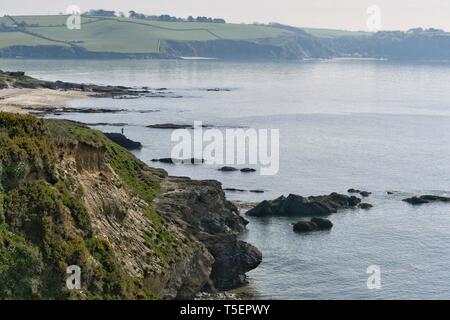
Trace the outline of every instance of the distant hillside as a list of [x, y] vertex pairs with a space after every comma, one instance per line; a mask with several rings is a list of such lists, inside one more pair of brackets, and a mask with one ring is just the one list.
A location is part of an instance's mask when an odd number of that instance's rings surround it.
[[433, 29], [426, 30], [416, 29], [405, 32], [382, 32], [374, 33], [324, 29], [299, 28], [278, 24], [265, 25], [195, 22], [175, 22], [100, 16], [81, 16], [81, 30], [69, 30], [66, 26], [67, 16], [60, 15], [49, 16], [7, 16], [0, 18], [0, 57], [51, 58], [154, 58], [205, 57], [225, 59], [296, 59], [346, 57], [360, 57], [398, 59], [450, 59], [450, 38], [448, 33]]
[[66, 26], [67, 16], [17, 16], [0, 18], [0, 23], [3, 27], [4, 32], [0, 32], [0, 49], [16, 46], [59, 46], [67, 48], [77, 48], [92, 52], [147, 54], [161, 54], [161, 41], [200, 41], [223, 40], [251, 40], [276, 37], [287, 32], [280, 29], [264, 26], [228, 24], [185, 22], [171, 22], [139, 20], [126, 18], [100, 17], [81, 17], [81, 30], [69, 30]]

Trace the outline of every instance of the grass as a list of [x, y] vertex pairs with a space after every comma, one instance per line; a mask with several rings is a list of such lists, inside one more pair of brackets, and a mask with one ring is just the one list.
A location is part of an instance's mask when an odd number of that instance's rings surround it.
[[136, 194], [149, 203], [160, 193], [159, 181], [150, 170], [147, 165], [132, 155], [130, 152], [107, 139], [102, 132], [80, 125], [71, 122], [48, 120], [47, 124], [52, 135], [56, 139], [58, 144], [73, 144], [78, 142], [82, 142], [94, 146], [104, 146], [106, 149], [106, 160], [127, 186], [130, 191]]
[[322, 38], [334, 38], [346, 36], [354, 37], [369, 36], [373, 33], [362, 31], [356, 31], [338, 30], [332, 29], [310, 28], [303, 28], [304, 31], [314, 36]]
[[0, 32], [0, 49], [9, 47], [13, 45], [16, 46], [27, 46], [48, 45], [55, 45], [55, 42], [50, 41], [27, 34], [20, 32]]
[[[31, 34], [19, 32], [0, 32], [0, 48], [16, 45], [76, 45], [94, 52], [141, 53], [158, 53], [160, 46], [160, 41], [165, 40], [190, 41], [202, 41], [222, 39], [231, 40], [250, 40], [276, 37], [289, 32], [289, 31], [267, 26], [235, 24], [198, 23], [149, 21], [124, 18], [82, 17], [81, 24], [81, 30], [69, 30], [66, 26], [67, 16], [14, 16], [13, 18], [17, 23], [26, 22], [25, 31]], [[0, 23], [11, 26], [15, 23], [8, 17], [2, 17]]]

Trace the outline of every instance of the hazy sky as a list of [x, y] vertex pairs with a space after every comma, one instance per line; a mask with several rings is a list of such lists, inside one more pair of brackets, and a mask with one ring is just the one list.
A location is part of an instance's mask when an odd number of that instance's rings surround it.
[[183, 17], [191, 15], [201, 15], [224, 18], [230, 22], [278, 22], [305, 27], [312, 27], [335, 28], [353, 30], [367, 30], [366, 22], [368, 18], [367, 9], [370, 5], [378, 5], [381, 10], [381, 29], [386, 30], [400, 29], [404, 30], [413, 27], [432, 27], [450, 30], [450, 0], [302, 0], [125, 0], [4, 0], [0, 0], [0, 14], [18, 15], [33, 14], [54, 14], [65, 11], [68, 5], [78, 5], [83, 11], [94, 8], [101, 8], [127, 12], [132, 9], [136, 11], [151, 14], [169, 14]]

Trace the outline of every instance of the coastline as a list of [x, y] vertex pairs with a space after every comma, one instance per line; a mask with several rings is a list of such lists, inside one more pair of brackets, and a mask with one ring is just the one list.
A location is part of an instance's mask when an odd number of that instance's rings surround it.
[[58, 108], [66, 106], [67, 102], [76, 99], [88, 98], [89, 94], [88, 92], [77, 91], [73, 90], [69, 91], [65, 91], [42, 88], [31, 89], [23, 88], [9, 88], [0, 90], [0, 112], [5, 112], [27, 114], [32, 113], [39, 113], [41, 107], [52, 108]]
[[[68, 108], [67, 101], [89, 97], [120, 96], [125, 93], [137, 96], [152, 94], [150, 90], [135, 91], [131, 88], [73, 84], [58, 82], [43, 82], [27, 77], [24, 85], [29, 87], [16, 87], [16, 79], [12, 76], [4, 81], [0, 89], [0, 111], [5, 123], [13, 125], [16, 121], [30, 128], [34, 122], [45, 130], [26, 134], [27, 139], [35, 139], [52, 146], [41, 161], [46, 163], [50, 158], [57, 159], [56, 150], [66, 155], [54, 163], [55, 173], [51, 174], [71, 181], [76, 186], [82, 186], [83, 194], [75, 195], [82, 200], [79, 204], [86, 216], [92, 236], [97, 241], [103, 241], [112, 253], [111, 258], [118, 273], [123, 274], [123, 278], [113, 280], [125, 289], [128, 278], [136, 278], [132, 294], [140, 298], [174, 299], [178, 298], [191, 299], [197, 298], [206, 299], [210, 293], [212, 299], [238, 299], [235, 295], [226, 292], [246, 285], [246, 273], [261, 264], [262, 254], [257, 248], [239, 239], [239, 235], [244, 231], [246, 222], [233, 204], [226, 199], [220, 182], [167, 176], [164, 170], [149, 167], [113, 144], [105, 137], [80, 124], [57, 120], [37, 119], [29, 116], [37, 116], [41, 118], [55, 110]], [[38, 181], [50, 191], [55, 181], [48, 178], [48, 173], [40, 170], [36, 177], [26, 173], [20, 179], [27, 188]], [[64, 133], [65, 139], [55, 141], [52, 136], [56, 131]], [[144, 254], [129, 254], [137, 245]], [[28, 155], [31, 166], [40, 167], [33, 162], [41, 162]], [[76, 234], [81, 228], [75, 223], [71, 227]], [[85, 237], [78, 239], [84, 246], [90, 240]], [[117, 297], [131, 298], [124, 290]], [[132, 200], [137, 204], [131, 207], [124, 205]], [[121, 161], [134, 163], [131, 169]], [[197, 220], [199, 214], [204, 215], [199, 226]], [[0, 165], [12, 166], [8, 159]], [[45, 267], [54, 268], [54, 264], [49, 262]], [[88, 269], [84, 264], [86, 259], [77, 263]], [[118, 226], [122, 230], [119, 235], [115, 231]], [[102, 182], [102, 187], [98, 185], [98, 176]], [[39, 241], [32, 245], [41, 246]], [[57, 245], [64, 245], [63, 239]], [[86, 298], [93, 292], [86, 292]], [[102, 296], [109, 293], [101, 291]], [[69, 207], [67, 212], [74, 213]], [[81, 91], [75, 86], [82, 86]], [[86, 136], [94, 137], [86, 140]]]

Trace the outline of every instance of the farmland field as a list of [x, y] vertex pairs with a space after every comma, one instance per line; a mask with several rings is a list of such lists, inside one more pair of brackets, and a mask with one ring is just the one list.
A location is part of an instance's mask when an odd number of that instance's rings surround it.
[[276, 37], [291, 32], [267, 26], [238, 24], [198, 23], [178, 22], [168, 22], [139, 20], [124, 18], [82, 17], [81, 24], [81, 30], [69, 30], [66, 26], [67, 16], [24, 16], [4, 17], [0, 18], [0, 23], [11, 28], [22, 23], [23, 27], [17, 32], [0, 32], [0, 48], [15, 45], [47, 45], [51, 44], [62, 45], [76, 45], [94, 52], [141, 53], [157, 53], [159, 49], [160, 40], [192, 41], [225, 40], [250, 40]]

